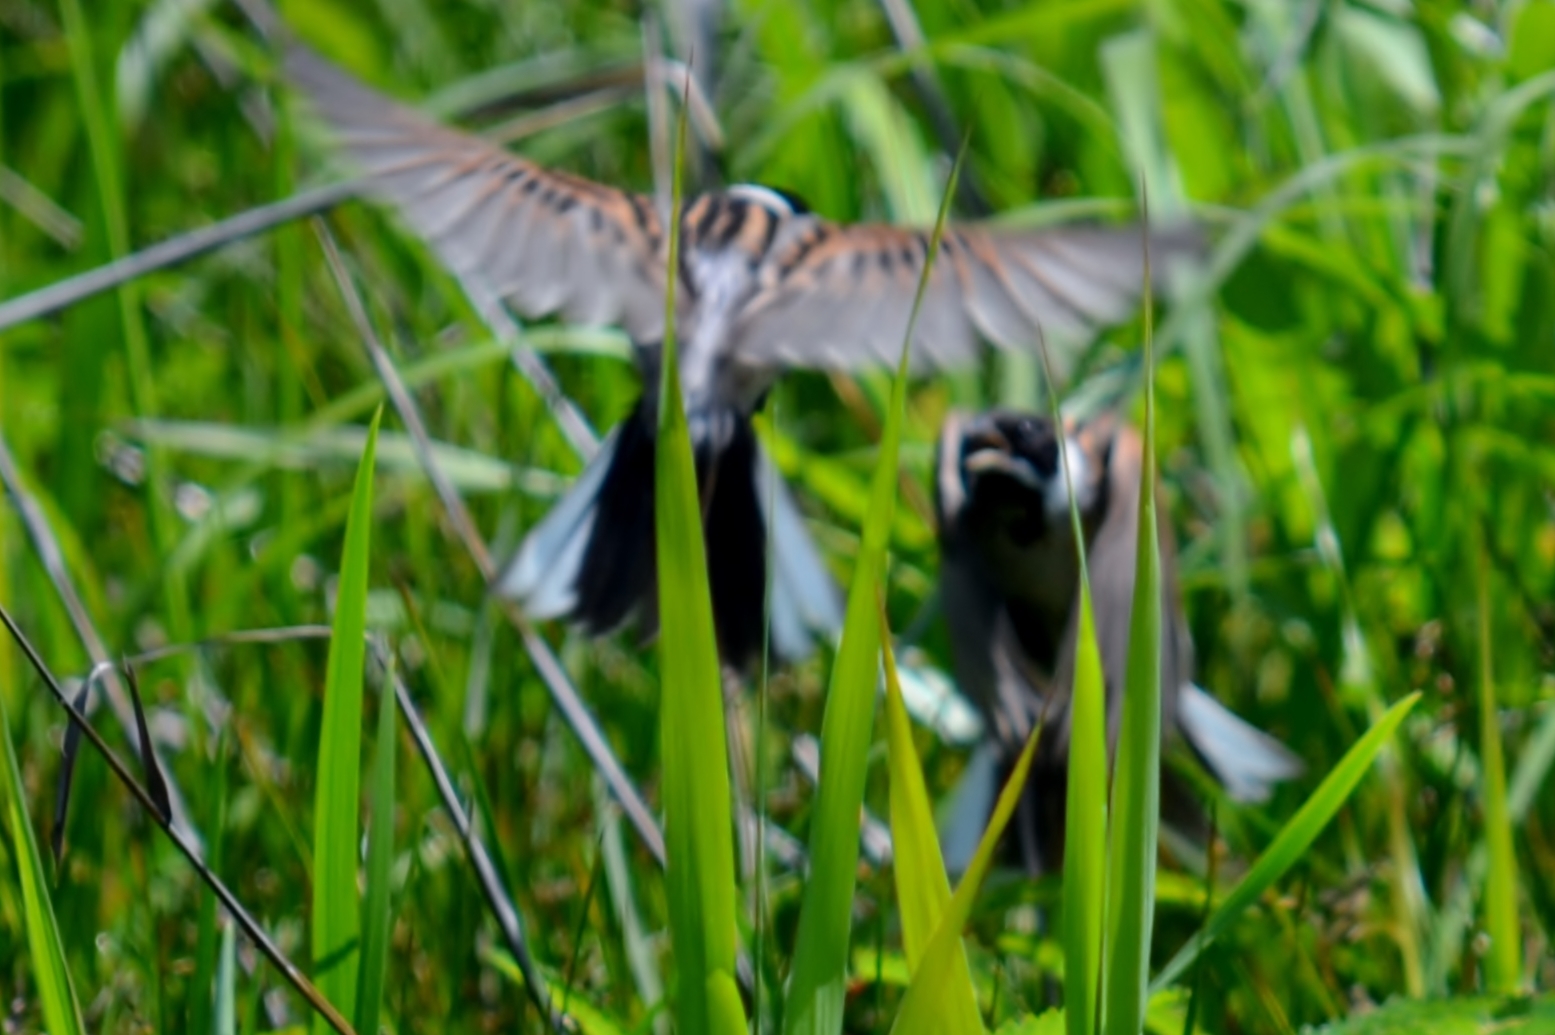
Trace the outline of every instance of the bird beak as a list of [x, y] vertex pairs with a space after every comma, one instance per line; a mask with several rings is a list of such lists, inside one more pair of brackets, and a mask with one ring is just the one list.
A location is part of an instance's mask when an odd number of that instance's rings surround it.
[[967, 472], [979, 475], [990, 472], [1002, 473], [1034, 491], [1041, 492], [1044, 485], [1037, 472], [1026, 459], [1011, 454], [1006, 443], [1002, 448], [996, 444], [980, 448], [966, 455], [963, 461], [964, 468]]

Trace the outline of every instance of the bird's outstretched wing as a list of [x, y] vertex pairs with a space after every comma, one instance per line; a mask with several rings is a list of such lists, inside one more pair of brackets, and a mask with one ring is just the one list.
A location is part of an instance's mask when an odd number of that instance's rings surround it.
[[656, 342], [663, 336], [664, 300], [661, 222], [651, 200], [560, 172], [547, 171], [479, 137], [444, 127], [368, 88], [309, 49], [293, 43], [286, 54], [287, 77], [305, 93], [375, 194], [391, 203], [458, 278], [479, 283], [528, 318], [560, 313], [574, 323], [621, 325], [637, 342]]
[[[1052, 349], [1054, 364], [1061, 373], [1077, 348], [1096, 327], [1125, 318], [1141, 294], [1144, 274], [1143, 245], [1139, 228], [1080, 226], [1034, 229], [966, 225], [946, 228], [930, 277], [910, 350], [914, 369], [952, 367], [972, 359], [981, 339], [1005, 348], [1035, 350], [1044, 335]], [[734, 343], [734, 361], [755, 366], [795, 366], [847, 369], [897, 362], [931, 237], [931, 232], [878, 225], [842, 226], [811, 217], [804, 229], [778, 241], [762, 265], [760, 291], [744, 309]], [[1180, 226], [1151, 232], [1150, 257], [1155, 277], [1201, 250], [1201, 238], [1194, 227]]]

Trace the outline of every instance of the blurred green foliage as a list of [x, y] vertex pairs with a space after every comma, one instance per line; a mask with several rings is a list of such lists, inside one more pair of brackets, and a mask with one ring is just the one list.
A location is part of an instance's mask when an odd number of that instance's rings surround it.
[[[1190, 979], [1205, 1030], [1291, 1030], [1404, 994], [1444, 995], [1482, 987], [1483, 824], [1477, 694], [1480, 652], [1492, 651], [1510, 788], [1524, 974], [1536, 988], [1554, 985], [1555, 804], [1555, 261], [1555, 3], [1381, 0], [920, 1], [925, 50], [904, 57], [876, 0], [739, 0], [727, 8], [711, 70], [726, 150], [688, 165], [693, 180], [757, 180], [796, 191], [828, 218], [928, 221], [951, 164], [909, 71], [927, 61], [970, 140], [968, 177], [1007, 219], [1126, 213], [1143, 175], [1158, 214], [1189, 206], [1217, 229], [1212, 308], [1183, 307], [1159, 321], [1158, 438], [1202, 684], [1303, 755], [1313, 776], [1261, 809], [1219, 808], [1221, 890], [1390, 701], [1425, 691], [1391, 752], [1292, 876], [1209, 951]], [[131, 653], [244, 629], [328, 621], [361, 427], [382, 392], [307, 222], [299, 222], [0, 334], [0, 427], [62, 544], [69, 569], [111, 651]], [[326, 181], [322, 149], [295, 126], [269, 51], [225, 3], [0, 0], [0, 298], [11, 298], [182, 232]], [[645, 1023], [667, 915], [663, 883], [647, 852], [621, 837], [585, 761], [403, 446], [391, 417], [381, 455], [367, 619], [390, 637], [438, 741], [477, 801], [542, 963], [625, 1029]], [[536, 160], [637, 189], [651, 189], [639, 8], [606, 0], [571, 3], [298, 0], [283, 11], [297, 30], [385, 90], [475, 111], [474, 122], [546, 115], [519, 147]], [[141, 671], [176, 779], [229, 883], [295, 959], [308, 959], [312, 808], [326, 653], [320, 641], [206, 649]], [[370, 294], [371, 317], [414, 386], [435, 438], [458, 453], [481, 531], [508, 548], [580, 465], [539, 398], [506, 362], [453, 283], [391, 217], [354, 202], [326, 216]], [[53, 901], [79, 999], [92, 1030], [179, 1030], [208, 1007], [217, 939], [200, 937], [203, 891], [96, 760], [83, 756]], [[491, 954], [492, 926], [426, 775], [403, 753], [386, 1017], [397, 1030], [535, 1029], [538, 1020]], [[774, 448], [841, 578], [852, 570], [889, 377], [793, 376], [773, 395]], [[915, 383], [908, 400], [889, 604], [894, 627], [907, 629], [929, 599], [935, 565], [927, 467], [946, 407], [1039, 399], [1031, 362], [992, 356], [980, 370]], [[629, 771], [656, 792], [656, 659], [629, 636], [594, 644], [556, 629], [554, 640]], [[1002, 879], [976, 909], [970, 960], [990, 1021], [1040, 1005], [1058, 952], [1022, 918], [1054, 888]], [[0, 507], [0, 594], [61, 673], [91, 664], [10, 501]], [[773, 679], [761, 782], [777, 820], [803, 835], [812, 794], [786, 761], [790, 736], [819, 729], [826, 658]], [[34, 818], [49, 815], [63, 721], [8, 645], [0, 645], [0, 681]], [[556, 332], [545, 355], [567, 391], [602, 429], [623, 415], [640, 387], [615, 337]], [[883, 1026], [902, 992], [885, 965], [902, 940], [888, 879], [864, 875], [854, 940], [879, 966], [855, 969], [847, 1022], [858, 1031]], [[42, 1025], [11, 840], [0, 848], [0, 971], [20, 1029]], [[232, 1011], [244, 1032], [302, 1022], [303, 1006], [239, 939]], [[1162, 963], [1203, 917], [1203, 859], [1172, 856], [1162, 865], [1155, 956]], [[1104, 394], [1135, 400], [1138, 326], [1116, 329], [1086, 365]], [[776, 869], [767, 884], [774, 927], [757, 963], [779, 975], [794, 935], [800, 880]], [[964, 759], [919, 731], [932, 794], [946, 791]], [[1490, 639], [1479, 636], [1474, 583], [1482, 546], [1489, 563]], [[1184, 1002], [1156, 1002], [1150, 1023], [1182, 1022]], [[884, 766], [872, 766], [868, 800], [883, 813]], [[944, 639], [931, 627], [923, 646], [944, 664]]]

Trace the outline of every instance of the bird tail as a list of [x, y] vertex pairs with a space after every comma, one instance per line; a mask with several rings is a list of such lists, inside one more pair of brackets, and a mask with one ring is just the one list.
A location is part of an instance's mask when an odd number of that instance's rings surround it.
[[1178, 703], [1177, 723], [1187, 742], [1221, 783], [1232, 800], [1247, 803], [1259, 803], [1267, 800], [1275, 784], [1301, 775], [1305, 768], [1302, 760], [1276, 739], [1242, 720], [1200, 687], [1190, 682], [1183, 685]]
[[[644, 401], [612, 433], [567, 494], [531, 532], [496, 582], [496, 592], [520, 602], [533, 619], [566, 618], [593, 635], [609, 633], [635, 618], [646, 636], [657, 628], [656, 544], [654, 538], [654, 478], [656, 439], [651, 410]], [[834, 636], [842, 622], [839, 594], [810, 537], [792, 496], [757, 441], [749, 420], [739, 419], [728, 442], [720, 448], [698, 448], [696, 457], [714, 615], [722, 657], [739, 669], [759, 660], [766, 635], [762, 617], [767, 611], [768, 514], [776, 560], [770, 597], [772, 650], [780, 659], [797, 660], [812, 650], [816, 633]]]

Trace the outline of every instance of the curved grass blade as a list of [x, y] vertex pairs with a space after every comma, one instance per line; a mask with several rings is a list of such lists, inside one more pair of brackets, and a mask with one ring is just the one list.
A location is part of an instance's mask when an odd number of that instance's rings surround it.
[[0, 736], [3, 740], [4, 761], [0, 768], [0, 779], [3, 783], [4, 808], [10, 837], [10, 849], [7, 853], [15, 862], [22, 901], [30, 963], [47, 1030], [58, 1035], [83, 1035], [85, 1028], [69, 974], [62, 943], [49, 895], [35, 836], [27, 811], [23, 788], [9, 729], [9, 722], [3, 699], [0, 699]]
[[[674, 273], [666, 278], [666, 315], [654, 481], [660, 627], [661, 687], [660, 733], [667, 859], [666, 880], [678, 982], [676, 1005], [678, 1030], [696, 1035], [705, 1032], [744, 1033], [745, 1018], [735, 979], [737, 927], [733, 829], [723, 697], [695, 461], [681, 393], [674, 325]], [[684, 108], [679, 121], [671, 211], [678, 214], [681, 206], [681, 160], [685, 138]], [[678, 270], [679, 215], [670, 220], [669, 271]]]
[[[1150, 297], [1150, 263], [1147, 249], [1144, 264], [1144, 387], [1145, 399], [1137, 551], [1121, 724], [1111, 799], [1101, 994], [1101, 1030], [1109, 1035], [1137, 1035], [1143, 1028], [1147, 998], [1149, 956], [1154, 916], [1155, 867], [1158, 847], [1162, 669], [1161, 658], [1162, 618], [1156, 496], [1154, 369]], [[1141, 224], [1150, 225], [1146, 206]]]
[[[324, 711], [320, 735], [315, 810], [312, 940], [315, 977], [321, 991], [345, 1016], [355, 1016], [360, 955], [360, 909], [357, 880], [363, 670], [365, 654], [365, 621], [372, 512], [374, 459], [381, 407], [372, 422], [356, 478], [346, 530], [331, 642], [327, 660]], [[314, 1035], [323, 1035], [323, 1018], [315, 1018]]]
[[972, 859], [932, 937], [900, 1007], [891, 1030], [898, 1035], [984, 1032], [982, 1021], [974, 1009], [970, 1017], [954, 1012], [954, 985], [965, 970], [955, 966], [955, 959], [964, 957], [961, 933], [969, 919], [974, 898], [992, 863], [997, 845], [1022, 795], [1041, 730], [1039, 725], [1030, 735], [1001, 794]]
[[1489, 561], [1482, 543], [1477, 560], [1477, 581], [1480, 669], [1480, 751], [1483, 782], [1485, 838], [1489, 863], [1484, 890], [1485, 925], [1491, 944], [1485, 964], [1486, 991], [1500, 995], [1517, 994], [1521, 985], [1521, 945], [1517, 907], [1517, 871], [1508, 806], [1505, 769], [1493, 675]]
[[[881, 609], [882, 649], [886, 674], [886, 720], [894, 871], [910, 979], [916, 979], [952, 898], [919, 759], [912, 743], [910, 725], [901, 692], [882, 601]], [[951, 973], [932, 1010], [939, 1015], [935, 1027], [944, 1032], [982, 1032], [982, 1026], [967, 958], [959, 942], [944, 954]]]
[[1348, 751], [1209, 918], [1204, 927], [1185, 944], [1152, 981], [1149, 989], [1153, 995], [1165, 989], [1220, 935], [1227, 930], [1239, 915], [1293, 866], [1344, 803], [1396, 729], [1421, 696], [1417, 691], [1393, 705], [1371, 729]]
[[896, 503], [900, 442], [906, 394], [908, 346], [913, 336], [925, 289], [938, 252], [965, 145], [946, 186], [907, 327], [872, 484], [871, 499], [848, 598], [844, 628], [829, 687], [822, 724], [820, 780], [812, 822], [809, 853], [811, 867], [802, 902], [784, 1023], [785, 1035], [835, 1035], [842, 1026], [852, 906], [857, 877], [860, 817], [879, 675], [879, 652], [882, 634], [877, 597], [882, 591], [887, 549]]
[[365, 896], [362, 907], [363, 923], [361, 962], [354, 1026], [359, 1033], [376, 1035], [385, 986], [392, 915], [390, 896], [394, 820], [396, 747], [395, 722], [396, 707], [393, 692], [387, 690], [380, 695], [372, 792], [371, 819], [368, 836]]

